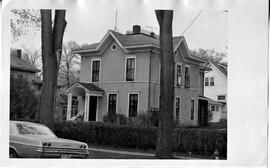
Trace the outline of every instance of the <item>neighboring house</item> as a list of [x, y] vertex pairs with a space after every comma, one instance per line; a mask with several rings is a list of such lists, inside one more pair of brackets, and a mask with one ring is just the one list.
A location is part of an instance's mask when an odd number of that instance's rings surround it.
[[34, 66], [22, 59], [22, 52], [21, 50], [17, 50], [17, 55], [11, 54], [10, 55], [10, 68], [11, 70], [10, 75], [16, 78], [21, 78], [27, 80], [32, 88], [38, 90], [40, 89], [40, 86], [41, 80], [40, 80], [36, 77], [36, 73], [40, 72], [40, 70]]
[[218, 102], [221, 105], [214, 104], [210, 104], [209, 102], [209, 108], [213, 114], [213, 118], [212, 122], [218, 122], [222, 119], [227, 119], [227, 66], [220, 64], [215, 63], [209, 60], [208, 64], [212, 71], [207, 72], [205, 75], [205, 84], [204, 86], [205, 96], [210, 98]]
[[[81, 56], [81, 64], [80, 81], [68, 89], [67, 121], [71, 119], [76, 115], [81, 114], [84, 121], [102, 121], [105, 115], [123, 114], [128, 117], [137, 117], [140, 113], [149, 112], [151, 108], [159, 108], [160, 80], [159, 39], [154, 33], [147, 34], [142, 32], [140, 26], [134, 25], [132, 33], [124, 34], [110, 30], [106, 34], [101, 41], [72, 51]], [[197, 57], [191, 56], [184, 37], [182, 36], [173, 37], [173, 41], [175, 64], [174, 119], [178, 121], [181, 125], [207, 125], [208, 119], [208, 101], [204, 97], [204, 71], [210, 69], [205, 66], [206, 61]], [[74, 113], [73, 102], [74, 98], [78, 100], [78, 105], [77, 112]]]

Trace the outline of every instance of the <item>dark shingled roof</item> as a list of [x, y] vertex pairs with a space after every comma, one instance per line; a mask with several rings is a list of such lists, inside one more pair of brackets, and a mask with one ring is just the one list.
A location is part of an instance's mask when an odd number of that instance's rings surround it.
[[[133, 34], [127, 35], [111, 30], [109, 30], [121, 44], [125, 47], [131, 46], [150, 45], [154, 45], [159, 46], [159, 38], [157, 37], [154, 38], [142, 33], [143, 34]], [[77, 49], [73, 50], [74, 51], [87, 50], [96, 49], [99, 44], [100, 43], [94, 43], [92, 44], [86, 45]], [[175, 48], [180, 41], [183, 37], [184, 36], [176, 36], [174, 37], [173, 38], [173, 47]]]
[[104, 90], [95, 85], [91, 83], [87, 83], [77, 82], [80, 84], [84, 87], [90, 91], [95, 91], [104, 93]]
[[225, 75], [227, 76], [227, 68], [224, 68], [226, 67], [212, 61], [208, 61], [210, 62], [216, 67]]
[[23, 60], [20, 57], [19, 59], [16, 55], [12, 55], [11, 53], [10, 58], [10, 63], [11, 69], [15, 69], [18, 70], [31, 72], [35, 73], [40, 71], [39, 69]]

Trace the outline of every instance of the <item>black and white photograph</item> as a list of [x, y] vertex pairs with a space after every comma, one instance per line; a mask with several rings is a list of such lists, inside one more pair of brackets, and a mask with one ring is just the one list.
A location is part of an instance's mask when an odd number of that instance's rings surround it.
[[[230, 147], [236, 139], [232, 136], [243, 136], [251, 126], [244, 120], [248, 117], [254, 119], [250, 113], [245, 114], [245, 108], [256, 109], [248, 99], [244, 104], [242, 97], [237, 99], [234, 97], [246, 95], [244, 88], [253, 97], [257, 95], [247, 88], [254, 88], [243, 81], [237, 84], [235, 75], [241, 72], [240, 66], [248, 70], [246, 61], [252, 58], [239, 55], [234, 52], [236, 40], [244, 41], [231, 32], [236, 22], [231, 18], [236, 9], [229, 5], [219, 6], [219, 3], [205, 3], [198, 8], [195, 4], [191, 7], [187, 1], [171, 1], [167, 3], [161, 1], [155, 5], [149, 0], [127, 2], [111, 1], [61, 0], [40, 5], [30, 0], [23, 3], [19, 0], [15, 0], [6, 4], [2, 18], [7, 24], [2, 24], [2, 28], [7, 34], [2, 36], [2, 50], [5, 46], [5, 59], [9, 60], [4, 78], [9, 81], [5, 90], [8, 104], [5, 109], [7, 138], [5, 149], [9, 162], [35, 159], [37, 161], [52, 160], [56, 163], [64, 159], [81, 162], [86, 166], [93, 161], [98, 161], [95, 165], [103, 161], [140, 161], [138, 166], [158, 161], [183, 163], [205, 161], [214, 165], [229, 162], [232, 157], [229, 153], [238, 152], [237, 148]], [[264, 95], [257, 94], [258, 101], [266, 103], [267, 77], [258, 76]], [[263, 21], [265, 15], [258, 13], [255, 17], [262, 18], [256, 29], [267, 35]], [[257, 133], [263, 137], [261, 144], [266, 144], [264, 131], [266, 122], [261, 122]], [[264, 115], [265, 105], [260, 103], [260, 111], [257, 116], [261, 120], [265, 119]], [[261, 151], [260, 155], [253, 154], [261, 158], [261, 165], [265, 164], [266, 151]], [[267, 61], [261, 65], [262, 75], [267, 75]], [[241, 126], [243, 132], [234, 133], [234, 128]], [[269, 4], [261, 0], [256, 10], [263, 8], [262, 4]], [[260, 43], [265, 45], [261, 49], [264, 56], [268, 43]], [[252, 136], [252, 128], [247, 136]], [[259, 152], [262, 147], [254, 147]], [[244, 53], [251, 52], [248, 47]], [[252, 69], [259, 65], [254, 63]], [[201, 165], [197, 162], [194, 166]], [[236, 43], [243, 48], [242, 44]], [[239, 93], [235, 96], [238, 89]]]

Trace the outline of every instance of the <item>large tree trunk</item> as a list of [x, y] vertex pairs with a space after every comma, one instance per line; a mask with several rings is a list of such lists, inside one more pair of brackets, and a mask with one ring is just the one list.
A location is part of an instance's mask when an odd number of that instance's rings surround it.
[[156, 10], [155, 12], [160, 28], [160, 61], [161, 65], [160, 88], [160, 102], [159, 121], [158, 138], [157, 142], [157, 146], [156, 157], [161, 158], [172, 158], [172, 146], [173, 141], [172, 137], [173, 127], [173, 122], [174, 88], [174, 60], [173, 47], [172, 30], [173, 10]]
[[59, 64], [61, 57], [62, 43], [64, 31], [66, 25], [65, 16], [65, 10], [55, 10], [54, 27], [52, 31], [52, 25], [51, 10], [41, 10], [41, 25], [42, 33], [41, 31], [42, 45], [42, 52], [43, 74], [43, 79], [41, 95], [40, 104], [40, 114], [39, 118], [40, 122], [46, 125], [53, 130], [54, 124], [55, 100], [56, 96], [57, 80], [58, 74]]

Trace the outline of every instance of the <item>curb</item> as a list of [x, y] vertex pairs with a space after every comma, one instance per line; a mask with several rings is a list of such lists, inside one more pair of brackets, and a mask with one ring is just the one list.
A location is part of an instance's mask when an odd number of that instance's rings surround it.
[[[145, 156], [151, 157], [155, 157], [155, 154], [151, 153], [135, 152], [124, 151], [118, 150], [103, 149], [97, 148], [91, 148], [93, 147], [87, 149], [90, 151], [105, 152], [109, 153], [113, 153], [127, 155]], [[193, 158], [189, 157], [179, 156], [174, 155], [175, 158], [180, 159], [200, 159], [198, 158]]]

